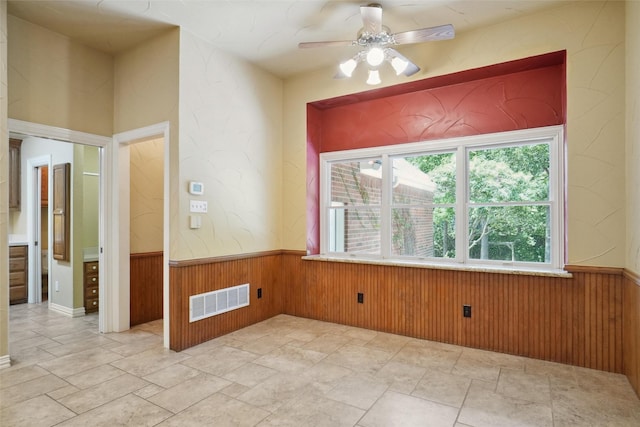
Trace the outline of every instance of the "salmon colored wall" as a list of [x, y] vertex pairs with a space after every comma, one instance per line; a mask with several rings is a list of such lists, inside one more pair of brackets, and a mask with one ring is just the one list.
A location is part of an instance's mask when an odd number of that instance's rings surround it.
[[307, 189], [307, 253], [319, 254], [319, 153], [341, 150], [363, 148], [508, 131], [563, 124], [566, 120], [565, 52], [561, 51], [396, 86], [312, 103], [307, 107]]

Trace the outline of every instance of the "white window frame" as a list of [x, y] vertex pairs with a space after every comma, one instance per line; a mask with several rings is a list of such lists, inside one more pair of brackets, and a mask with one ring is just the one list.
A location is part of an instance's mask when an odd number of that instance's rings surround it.
[[[466, 267], [495, 267], [516, 270], [548, 270], [557, 271], [563, 268], [565, 256], [565, 180], [564, 127], [560, 125], [514, 131], [379, 147], [320, 153], [320, 256], [332, 258], [355, 260], [377, 260], [405, 265], [408, 261], [426, 265], [442, 265]], [[466, 179], [468, 151], [472, 150], [514, 146], [537, 143], [549, 143], [549, 200], [542, 203], [531, 203], [536, 205], [548, 204], [550, 208], [551, 232], [551, 257], [549, 263], [520, 262], [510, 262], [469, 258], [467, 236], [469, 197], [468, 183]], [[434, 153], [455, 152], [456, 158], [456, 258], [439, 258], [399, 257], [391, 255], [391, 223], [390, 219], [391, 207], [391, 159], [403, 156], [436, 154]], [[329, 251], [329, 228], [331, 200], [331, 164], [338, 162], [359, 161], [376, 157], [382, 158], [381, 244], [381, 252], [380, 256]]]

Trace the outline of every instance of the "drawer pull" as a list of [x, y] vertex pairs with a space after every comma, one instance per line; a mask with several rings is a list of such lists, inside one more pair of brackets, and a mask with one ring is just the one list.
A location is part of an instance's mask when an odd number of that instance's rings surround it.
[[97, 268], [96, 264], [95, 266], [94, 264], [92, 267], [93, 270], [96, 270]]
[[93, 303], [92, 303], [94, 306], [97, 305], [97, 301], [93, 301]]
[[93, 289], [92, 292], [93, 293], [95, 294], [97, 291], [96, 289]]
[[94, 282], [98, 279], [94, 277], [93, 279], [92, 277], [92, 282]]

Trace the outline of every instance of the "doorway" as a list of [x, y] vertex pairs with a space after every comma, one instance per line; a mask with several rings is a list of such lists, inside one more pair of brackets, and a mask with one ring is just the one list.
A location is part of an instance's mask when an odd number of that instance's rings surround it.
[[[93, 146], [100, 148], [99, 235], [98, 259], [101, 266], [99, 273], [99, 308], [98, 323], [100, 332], [117, 332], [129, 329], [129, 308], [130, 302], [129, 281], [129, 165], [128, 144], [153, 137], [162, 137], [164, 142], [163, 157], [164, 161], [163, 194], [163, 242], [162, 283], [163, 325], [164, 347], [169, 348], [169, 244], [169, 152], [170, 140], [169, 121], [138, 129], [117, 134], [112, 138], [12, 119], [8, 119], [8, 128], [11, 134], [28, 135]], [[49, 280], [49, 306], [51, 306], [51, 295], [56, 285]], [[32, 248], [30, 258], [34, 256]], [[127, 194], [124, 198], [122, 190]], [[51, 280], [51, 268], [49, 274]]]

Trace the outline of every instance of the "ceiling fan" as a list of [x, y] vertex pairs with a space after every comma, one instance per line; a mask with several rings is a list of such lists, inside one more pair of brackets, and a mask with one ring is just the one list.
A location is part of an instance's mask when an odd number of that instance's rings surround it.
[[350, 77], [357, 66], [361, 62], [366, 62], [369, 66], [369, 75], [367, 83], [373, 85], [381, 83], [378, 67], [386, 61], [390, 63], [397, 75], [411, 76], [421, 69], [391, 46], [441, 40], [453, 39], [455, 32], [451, 24], [397, 33], [391, 33], [390, 29], [382, 24], [382, 5], [375, 3], [360, 7], [363, 26], [357, 34], [357, 40], [309, 42], [298, 43], [299, 48], [358, 46], [363, 47], [355, 56], [339, 65], [339, 71], [333, 78], [341, 78]]

